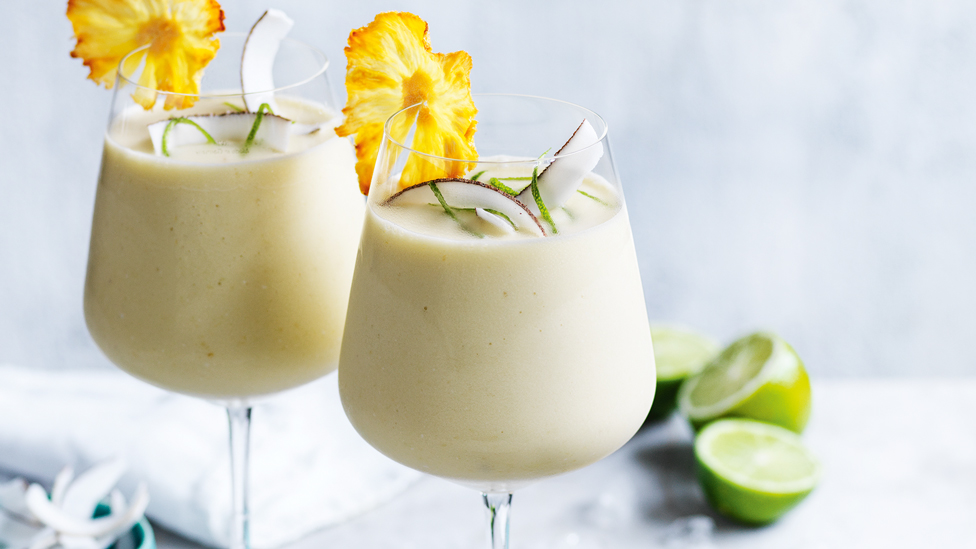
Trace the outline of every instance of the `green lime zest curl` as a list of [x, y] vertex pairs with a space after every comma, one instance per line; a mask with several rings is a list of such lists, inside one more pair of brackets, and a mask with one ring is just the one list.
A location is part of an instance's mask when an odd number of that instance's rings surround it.
[[267, 103], [262, 103], [257, 110], [255, 114], [255, 120], [242, 148], [241, 154], [247, 154], [255, 139], [263, 118], [266, 112], [272, 114], [274, 114], [269, 104]]
[[446, 200], [436, 184], [431, 182], [429, 186], [438, 201], [439, 204], [450, 217], [459, 223], [460, 223], [455, 213], [454, 214], [454, 209], [447, 204]]
[[511, 196], [514, 196], [518, 194], [518, 192], [501, 182], [498, 178], [491, 177], [488, 182], [491, 186]]
[[[511, 218], [501, 211], [489, 208], [480, 208], [485, 211], [501, 217], [511, 225], [513, 229], [517, 231], [518, 229], [517, 225], [511, 220]], [[477, 207], [451, 207], [451, 208], [456, 211], [474, 212], [477, 216]], [[437, 206], [437, 204], [427, 204], [433, 206]]]
[[435, 183], [431, 182], [428, 185], [434, 194], [440, 205], [444, 210], [459, 226], [462, 230], [479, 238], [484, 238], [484, 235], [468, 228], [457, 216], [454, 211], [459, 208], [454, 208], [449, 205], [441, 192]]
[[177, 117], [169, 120], [169, 121], [164, 129], [161, 141], [161, 149], [163, 156], [169, 157], [170, 155], [168, 149], [168, 137], [173, 128], [178, 124], [189, 124], [198, 129], [205, 137], [210, 144], [217, 144], [214, 138], [204, 129], [200, 125], [186, 117]]
[[482, 208], [486, 211], [502, 218], [509, 223], [513, 229], [517, 231], [518, 229], [517, 225], [513, 222], [511, 218], [504, 213], [498, 210], [487, 208]]
[[532, 195], [536, 205], [537, 206], [544, 221], [545, 221], [553, 228], [553, 234], [558, 234], [558, 230], [548, 209], [541, 196], [538, 185], [538, 166], [533, 169], [531, 182], [530, 186]]
[[610, 206], [610, 204], [603, 200], [582, 190], [577, 190], [578, 193], [599, 203], [605, 206]]

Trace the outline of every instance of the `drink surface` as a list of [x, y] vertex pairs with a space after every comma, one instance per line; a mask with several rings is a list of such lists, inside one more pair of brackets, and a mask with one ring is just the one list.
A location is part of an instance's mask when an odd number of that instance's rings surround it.
[[[172, 391], [219, 399], [239, 398], [285, 390], [324, 375], [336, 368], [348, 293], [365, 206], [356, 184], [354, 151], [348, 140], [336, 137], [330, 126], [309, 135], [292, 137], [287, 155], [256, 145], [244, 157], [238, 144], [173, 147], [170, 158], [155, 156], [145, 126], [172, 113], [128, 112], [113, 123], [106, 137], [95, 207], [85, 293], [85, 317], [94, 340], [117, 366], [142, 379]], [[315, 104], [280, 98], [278, 114], [306, 123], [327, 122], [332, 113]], [[191, 113], [225, 112], [229, 107], [216, 100], [200, 100]]]
[[479, 238], [457, 228], [459, 224], [433, 207], [369, 205], [350, 300], [338, 380], [345, 411], [356, 429], [374, 447], [395, 460], [419, 470], [489, 490], [572, 470], [603, 458], [626, 442], [640, 426], [654, 398], [655, 374], [645, 306], [628, 217], [608, 184], [590, 175], [580, 190], [608, 199], [598, 201], [580, 194], [568, 201], [558, 236], [529, 238]]
[[[461, 240], [479, 240], [486, 237], [490, 240], [515, 240], [537, 238], [533, 231], [509, 231], [501, 230], [480, 219], [471, 212], [455, 212], [463, 218], [458, 221], [444, 214], [444, 208], [432, 203], [427, 208], [397, 207], [395, 201], [388, 205], [380, 205], [377, 210], [382, 217], [409, 230], [437, 237]], [[565, 235], [581, 231], [599, 224], [611, 218], [619, 208], [614, 190], [606, 180], [594, 174], [589, 174], [583, 181], [579, 190], [565, 205], [550, 212], [559, 234]], [[509, 170], [496, 168], [481, 174], [481, 181], [488, 180], [489, 176], [524, 175], [523, 171]], [[540, 223], [549, 233], [553, 233], [552, 227], [540, 219]], [[528, 185], [524, 180], [519, 187]], [[513, 186], [517, 182], [507, 181]]]

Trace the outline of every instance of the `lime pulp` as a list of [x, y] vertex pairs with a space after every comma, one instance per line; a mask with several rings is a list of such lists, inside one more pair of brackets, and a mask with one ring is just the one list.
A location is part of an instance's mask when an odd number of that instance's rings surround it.
[[776, 424], [798, 433], [804, 429], [810, 414], [811, 402], [810, 381], [802, 362], [791, 346], [774, 334], [758, 332], [739, 339], [726, 348], [697, 374], [689, 378], [683, 383], [678, 395], [679, 408], [697, 430], [709, 422], [724, 417], [743, 417]]
[[820, 475], [820, 465], [795, 433], [782, 427], [747, 419], [722, 419], [709, 424], [697, 436], [694, 449], [700, 483], [710, 504], [721, 513], [746, 523], [765, 524], [778, 518], [805, 498], [815, 487]]

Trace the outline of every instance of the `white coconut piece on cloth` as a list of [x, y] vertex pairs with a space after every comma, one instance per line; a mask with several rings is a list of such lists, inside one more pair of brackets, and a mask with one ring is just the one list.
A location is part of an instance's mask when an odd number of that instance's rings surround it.
[[[26, 492], [26, 505], [36, 519], [60, 535], [94, 538], [114, 538], [131, 528], [143, 515], [149, 502], [148, 488], [145, 483], [139, 483], [134, 495], [132, 503], [127, 505], [120, 492], [112, 491], [111, 514], [97, 518], [91, 518], [95, 508], [83, 515], [76, 515], [63, 508], [56, 505], [40, 485], [32, 484]], [[103, 499], [109, 492], [104, 492], [99, 499]]]
[[[75, 479], [71, 465], [65, 467], [56, 475], [50, 496], [38, 483], [27, 485], [26, 481], [17, 478], [0, 486], [0, 546], [35, 549], [48, 549], [57, 545], [65, 549], [105, 549], [127, 532], [142, 518], [149, 502], [148, 490], [145, 482], [139, 482], [130, 505], [115, 485], [125, 470], [125, 463], [119, 459], [111, 459], [93, 467]], [[101, 504], [107, 504], [108, 513], [94, 519], [96, 508]]]
[[[68, 485], [64, 488], [63, 497], [56, 499], [52, 497], [51, 501], [71, 516], [90, 517], [101, 500], [110, 493], [112, 489], [120, 480], [126, 469], [125, 460], [118, 458], [114, 458], [91, 468], [72, 480], [68, 478]], [[73, 471], [70, 466], [64, 470]]]

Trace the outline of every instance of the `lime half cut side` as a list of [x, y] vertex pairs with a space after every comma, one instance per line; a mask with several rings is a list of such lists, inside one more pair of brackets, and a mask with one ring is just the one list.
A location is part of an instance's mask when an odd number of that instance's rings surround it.
[[691, 329], [674, 325], [652, 324], [650, 328], [657, 375], [657, 384], [654, 401], [647, 418], [648, 422], [667, 418], [676, 407], [678, 390], [684, 380], [702, 370], [708, 362], [718, 354], [720, 347], [714, 340]]
[[795, 433], [778, 426], [747, 419], [723, 419], [707, 425], [699, 434], [694, 446], [699, 481], [710, 504], [722, 514], [747, 523], [764, 524], [775, 520], [804, 499], [815, 488], [820, 476], [820, 465]]
[[779, 337], [770, 333], [758, 332], [739, 339], [727, 347], [700, 372], [683, 383], [678, 396], [678, 403], [682, 412], [697, 430], [709, 422], [722, 417], [742, 417], [776, 424], [798, 433], [804, 429], [810, 414], [811, 399], [809, 378], [802, 362], [792, 347]]

